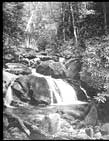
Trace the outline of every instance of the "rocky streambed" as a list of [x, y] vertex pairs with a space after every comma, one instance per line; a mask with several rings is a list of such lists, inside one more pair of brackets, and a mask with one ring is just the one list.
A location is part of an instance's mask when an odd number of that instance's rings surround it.
[[[99, 121], [98, 107], [96, 106], [95, 102], [91, 101], [86, 104], [86, 103], [82, 104], [78, 103], [74, 104], [52, 104], [46, 105], [46, 103], [42, 102], [37, 105], [31, 105], [31, 103], [16, 100], [11, 104], [16, 107], [14, 108], [9, 108], [3, 107], [3, 139], [6, 140], [46, 140], [50, 139], [55, 140], [62, 140], [60, 139], [68, 140], [73, 139], [71, 140], [80, 139], [109, 139], [109, 123]], [[11, 80], [11, 77], [9, 77], [6, 72], [3, 77], [4, 81], [6, 78], [6, 84], [4, 83], [3, 89], [7, 85], [6, 90]], [[23, 82], [19, 84], [25, 84], [25, 85], [21, 85], [22, 87], [21, 91], [25, 92], [26, 85], [26, 81], [30, 79], [25, 80], [25, 81], [20, 81]], [[41, 92], [42, 90], [42, 86], [40, 90], [37, 86], [35, 90], [37, 92]], [[37, 80], [37, 84], [41, 84], [41, 81]], [[21, 75], [22, 79], [23, 80], [26, 76]], [[12, 76], [12, 80], [13, 79], [17, 77]], [[109, 115], [108, 113], [105, 114]]]
[[[37, 106], [33, 106], [26, 104], [25, 105], [19, 106], [13, 109], [7, 108], [4, 109], [3, 118], [4, 125], [3, 128], [3, 132], [4, 140], [17, 140], [15, 139], [22, 140], [36, 140], [57, 139], [87, 139], [94, 138], [94, 132], [97, 132], [95, 128], [96, 127], [97, 129], [97, 116], [96, 109], [91, 105], [93, 104], [81, 106], [75, 105], [52, 105], [48, 106], [40, 105], [36, 107]], [[102, 137], [99, 131], [99, 135], [100, 134], [98, 138]], [[87, 134], [87, 130], [89, 130], [88, 132]], [[91, 135], [89, 134], [93, 134], [93, 136]]]

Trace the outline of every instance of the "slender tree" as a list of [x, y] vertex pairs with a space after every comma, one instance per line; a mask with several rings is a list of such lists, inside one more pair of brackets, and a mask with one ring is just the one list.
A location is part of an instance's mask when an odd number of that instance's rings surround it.
[[72, 3], [70, 3], [70, 7], [72, 15], [72, 18], [73, 22], [72, 20], [73, 24], [74, 33], [75, 41], [76, 46], [78, 43], [77, 32], [76, 28], [77, 29], [75, 22], [74, 9], [72, 7]]
[[107, 21], [106, 10], [106, 6], [104, 1], [102, 4], [103, 5], [103, 9], [104, 19], [104, 24], [105, 34], [107, 34]]
[[63, 29], [62, 27], [63, 39], [64, 43], [66, 39], [65, 30], [65, 25], [64, 27], [65, 23], [64, 25], [65, 21], [65, 2], [62, 2], [61, 12], [62, 16], [62, 21]]

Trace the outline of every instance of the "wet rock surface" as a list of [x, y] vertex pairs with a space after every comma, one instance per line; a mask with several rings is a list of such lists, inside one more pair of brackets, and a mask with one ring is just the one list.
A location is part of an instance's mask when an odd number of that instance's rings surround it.
[[53, 77], [54, 78], [65, 78], [66, 76], [66, 69], [64, 65], [58, 62], [55, 62], [51, 60], [50, 61], [46, 61], [42, 62], [37, 66], [36, 70], [37, 72], [42, 74], [45, 75], [49, 75]]
[[79, 58], [73, 58], [69, 59], [68, 61], [66, 61], [65, 65], [67, 69], [67, 77], [71, 78], [73, 80], [79, 80], [80, 78], [80, 74], [79, 73], [81, 70], [81, 63]]
[[[91, 111], [91, 106], [86, 106], [88, 107], [85, 112], [85, 109], [86, 105], [84, 105], [82, 107], [79, 105], [65, 105], [45, 106], [41, 105], [37, 106], [33, 106], [29, 104], [28, 104], [24, 106], [19, 106], [13, 109], [8, 108], [4, 109], [4, 139], [8, 138], [9, 140], [13, 138], [13, 140], [18, 139], [24, 139], [22, 140], [29, 139], [33, 139], [31, 140], [38, 139], [52, 139], [57, 140], [58, 138], [63, 139], [74, 139], [78, 137], [79, 138], [88, 139], [87, 135], [84, 131], [84, 134], [80, 132], [80, 129], [82, 130], [82, 128], [78, 128], [81, 124], [81, 121], [84, 122], [84, 127], [87, 127], [86, 120], [85, 122], [85, 117], [88, 116], [87, 112]], [[91, 119], [90, 120], [89, 124], [93, 123], [94, 119], [96, 121], [95, 117], [91, 116], [93, 117], [86, 117]], [[78, 131], [80, 135], [77, 136]], [[92, 114], [96, 114], [98, 113], [94, 113]], [[66, 117], [65, 115], [66, 113]]]
[[35, 75], [24, 75], [26, 76], [22, 76], [16, 79], [12, 87], [14, 91], [14, 95], [15, 95], [21, 99], [21, 100], [30, 102], [32, 104], [38, 105], [37, 104], [42, 102], [48, 104], [50, 104], [50, 96], [49, 87], [46, 80], [44, 78], [33, 76]]
[[6, 66], [6, 71], [8, 71], [9, 72], [17, 75], [22, 74], [24, 75], [31, 74], [31, 70], [25, 65], [18, 63], [8, 63], [4, 66]]
[[102, 134], [107, 135], [108, 134], [109, 136], [109, 123], [106, 123], [101, 126], [101, 130]]
[[[62, 106], [64, 105], [58, 106], [45, 106], [41, 105], [37, 106], [33, 106], [28, 104], [26, 105], [16, 107], [18, 108], [10, 109], [11, 108], [4, 109], [3, 118], [4, 119], [3, 123], [4, 127], [3, 132], [4, 140], [17, 140], [15, 139], [22, 140], [44, 140], [51, 139], [55, 140], [60, 139], [66, 140], [73, 139], [108, 139], [109, 134], [107, 131], [108, 125], [109, 123], [102, 125], [102, 128], [99, 127], [98, 130], [94, 130], [97, 125], [98, 124], [95, 124], [97, 120], [94, 115], [96, 115], [93, 105], [87, 106], [88, 107], [85, 112], [85, 110], [84, 110], [86, 106], [85, 104], [81, 109], [81, 106], [76, 105]], [[93, 110], [93, 115], [88, 113], [92, 112]], [[86, 118], [90, 119], [86, 121]]]

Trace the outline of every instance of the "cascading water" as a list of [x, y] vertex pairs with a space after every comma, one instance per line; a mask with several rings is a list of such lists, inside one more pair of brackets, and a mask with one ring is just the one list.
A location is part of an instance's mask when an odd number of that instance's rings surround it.
[[12, 93], [12, 89], [11, 86], [13, 85], [14, 81], [15, 80], [13, 80], [7, 90], [4, 100], [4, 105], [9, 108], [14, 108], [14, 107], [10, 105], [12, 101], [13, 99], [14, 101]]
[[80, 85], [80, 89], [83, 91], [87, 98], [90, 98], [87, 94], [86, 90], [81, 86]]
[[[61, 103], [68, 104], [72, 104], [71, 103], [78, 100], [76, 94], [76, 92], [73, 87], [68, 84], [68, 83], [63, 80], [59, 79], [58, 80], [54, 79], [53, 81], [54, 81], [59, 89], [61, 96], [62, 100]], [[58, 102], [59, 103], [60, 105], [60, 102]]]
[[[66, 82], [64, 80], [60, 79], [55, 79], [50, 76], [45, 76], [34, 71], [36, 70], [32, 69], [32, 75], [39, 77], [42, 77], [46, 79], [49, 86], [50, 96], [51, 100], [51, 104], [49, 105], [67, 105], [82, 104], [87, 104], [87, 102], [80, 101], [78, 100], [76, 92], [74, 88]], [[13, 94], [11, 86], [13, 85], [14, 81], [16, 78], [11, 82], [11, 83], [8, 88], [4, 99], [4, 105], [11, 108], [11, 107], [14, 108], [10, 105], [13, 99]]]
[[[32, 75], [34, 75], [38, 77], [43, 77], [47, 80], [49, 87], [51, 98], [51, 105], [56, 105], [54, 104], [58, 105], [56, 104], [61, 105], [76, 104], [87, 104], [87, 102], [83, 102], [78, 100], [76, 92], [74, 88], [66, 82], [64, 80], [60, 79], [55, 79], [50, 76], [45, 76], [34, 71], [36, 70], [32, 69]], [[54, 102], [53, 98], [54, 100], [54, 96], [55, 98], [57, 102], [58, 103]]]

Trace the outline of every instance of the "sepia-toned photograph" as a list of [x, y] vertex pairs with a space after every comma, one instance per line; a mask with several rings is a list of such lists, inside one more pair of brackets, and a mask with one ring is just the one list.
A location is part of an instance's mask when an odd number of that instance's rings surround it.
[[34, 1], [26, 2], [27, 1], [22, 2], [2, 2], [3, 20], [3, 63], [2, 74], [3, 82], [2, 80], [3, 103], [3, 140], [99, 140], [109, 140], [109, 2], [82, 1], [56, 2], [51, 1], [49, 2]]

